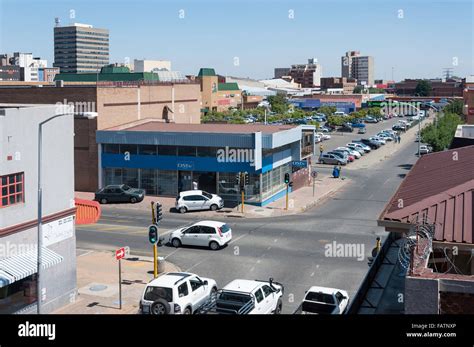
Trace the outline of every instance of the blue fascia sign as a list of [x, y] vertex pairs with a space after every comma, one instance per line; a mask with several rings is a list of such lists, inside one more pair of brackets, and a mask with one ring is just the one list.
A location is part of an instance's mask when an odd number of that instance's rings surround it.
[[292, 161], [292, 165], [293, 167], [306, 168], [307, 166], [307, 161]]

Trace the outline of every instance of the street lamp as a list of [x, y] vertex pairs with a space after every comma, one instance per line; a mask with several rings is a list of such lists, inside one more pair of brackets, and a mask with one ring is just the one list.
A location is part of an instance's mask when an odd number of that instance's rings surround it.
[[[42, 197], [41, 174], [42, 146], [42, 127], [47, 123], [55, 119], [60, 117], [74, 115], [74, 111], [69, 113], [65, 113], [57, 114], [39, 123], [38, 128], [38, 165], [37, 169], [38, 173], [38, 200], [37, 205], [38, 217], [37, 236], [38, 240], [37, 249], [37, 314], [41, 314], [42, 289], [40, 272], [42, 264]], [[93, 119], [97, 117], [97, 112], [86, 112], [88, 113], [81, 114], [88, 119]]]

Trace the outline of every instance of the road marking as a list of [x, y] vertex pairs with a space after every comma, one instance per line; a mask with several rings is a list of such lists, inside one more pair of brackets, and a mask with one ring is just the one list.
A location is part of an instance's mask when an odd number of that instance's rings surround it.
[[261, 262], [260, 258], [258, 261], [257, 259], [257, 264], [260, 264]]
[[244, 234], [236, 238], [231, 240], [229, 243], [229, 245], [238, 241], [242, 238], [248, 235], [249, 234]]
[[250, 270], [250, 272], [253, 272], [255, 269], [255, 267], [252, 267]]
[[312, 272], [310, 276], [310, 277], [314, 277], [315, 272]]
[[273, 247], [268, 246], [270, 247], [267, 247], [267, 250], [269, 250]]
[[274, 243], [278, 242], [278, 239], [274, 239]]
[[178, 248], [163, 258], [166, 260], [168, 257], [172, 256], [172, 255], [180, 250], [180, 248]]
[[184, 272], [188, 272], [195, 267], [199, 266], [200, 264], [207, 260], [207, 258], [206, 258], [201, 261], [195, 264], [189, 268], [184, 271]]

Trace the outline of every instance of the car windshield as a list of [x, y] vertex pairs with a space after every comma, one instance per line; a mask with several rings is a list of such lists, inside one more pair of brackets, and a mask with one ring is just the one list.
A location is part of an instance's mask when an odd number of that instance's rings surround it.
[[225, 233], [229, 231], [230, 229], [230, 227], [226, 224], [225, 224], [221, 226], [220, 229], [222, 233]]
[[167, 302], [171, 302], [173, 301], [172, 288], [162, 287], [150, 286], [146, 288], [146, 291], [144, 295], [144, 299], [148, 301], [155, 301], [159, 299], [163, 299], [167, 301]]
[[203, 190], [202, 195], [209, 199], [212, 199], [212, 195], [204, 191]]
[[308, 301], [312, 301], [319, 302], [329, 304], [335, 304], [334, 299], [332, 295], [318, 292], [308, 292], [306, 298], [304, 299]]
[[124, 191], [127, 191], [131, 189], [129, 186], [125, 185], [123, 185], [122, 188]]

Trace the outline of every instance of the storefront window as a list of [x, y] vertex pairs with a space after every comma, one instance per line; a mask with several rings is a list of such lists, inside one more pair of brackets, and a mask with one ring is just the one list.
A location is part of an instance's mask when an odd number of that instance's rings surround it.
[[217, 156], [217, 149], [214, 147], [197, 147], [197, 156], [200, 157], [211, 157], [216, 158]]
[[192, 146], [179, 146], [178, 149], [178, 156], [182, 156], [195, 157], [196, 155], [196, 147]]
[[127, 185], [133, 188], [138, 188], [138, 169], [132, 169], [126, 168], [128, 169], [123, 169], [123, 172], [122, 183]]
[[103, 147], [103, 153], [112, 154], [119, 154], [120, 152], [120, 145], [116, 144], [104, 144]]
[[138, 145], [138, 154], [145, 155], [157, 155], [157, 146], [155, 145]]
[[157, 195], [157, 170], [149, 169], [141, 169], [140, 176], [140, 188], [145, 190], [146, 195]]
[[167, 171], [161, 170], [157, 172], [158, 176], [157, 195], [164, 195], [173, 196], [177, 195], [178, 189], [178, 177], [176, 171]]
[[158, 146], [158, 154], [161, 156], [176, 156], [177, 154], [177, 150], [176, 146]]
[[118, 168], [106, 168], [104, 171], [104, 182], [105, 186], [110, 185], [122, 184], [122, 169]]
[[120, 153], [123, 154], [128, 153], [132, 155], [136, 155], [137, 154], [137, 150], [138, 146], [136, 145], [123, 144], [121, 145], [120, 146]]

